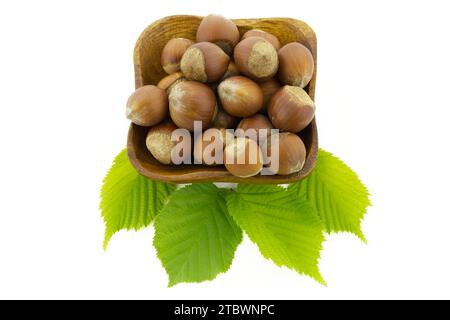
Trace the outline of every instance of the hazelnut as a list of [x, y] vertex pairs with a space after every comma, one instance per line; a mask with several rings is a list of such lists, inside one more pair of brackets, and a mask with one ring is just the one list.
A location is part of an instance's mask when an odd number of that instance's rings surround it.
[[[261, 144], [264, 143], [267, 138], [271, 133], [271, 129], [274, 129], [273, 126], [267, 117], [261, 114], [256, 114], [252, 116], [241, 120], [236, 129], [242, 129], [237, 131], [236, 135], [239, 136], [244, 135], [257, 141]], [[250, 132], [250, 135], [245, 135], [245, 132], [249, 129], [255, 129], [255, 137], [252, 136]], [[259, 131], [265, 128], [266, 132]]]
[[[300, 137], [293, 133], [287, 132], [283, 132], [272, 135], [265, 143], [262, 148], [269, 159], [273, 154], [271, 149], [272, 139], [278, 139], [278, 150], [279, 154], [278, 159], [278, 169], [272, 167], [271, 171], [275, 174], [284, 175], [288, 175], [300, 171], [303, 167], [305, 162], [306, 156], [306, 151], [305, 146], [303, 142]], [[265, 160], [265, 163], [270, 162], [270, 161]]]
[[239, 120], [239, 119], [235, 117], [230, 115], [224, 111], [222, 107], [218, 107], [217, 113], [213, 120], [211, 124], [212, 127], [220, 129], [221, 128], [234, 128], [237, 124]]
[[305, 91], [302, 88], [294, 86], [285, 86], [278, 90], [269, 102], [268, 112], [269, 118], [274, 126], [279, 129], [295, 133], [300, 131], [307, 127], [314, 117], [315, 109], [315, 104]]
[[237, 27], [231, 20], [227, 19], [222, 16], [218, 15], [209, 15], [204, 17], [199, 26], [197, 30], [196, 38], [197, 42], [210, 42], [214, 43], [220, 47], [223, 51], [229, 55], [233, 52], [233, 49], [238, 42], [240, 36], [239, 31]]
[[126, 109], [126, 117], [136, 124], [142, 126], [152, 126], [161, 122], [168, 114], [168, 107], [167, 96], [164, 90], [152, 85], [147, 85], [137, 89], [128, 99]]
[[217, 45], [207, 42], [201, 42], [193, 45], [186, 50], [181, 60], [180, 67], [182, 72], [188, 80], [194, 80], [202, 82], [214, 82], [220, 80], [227, 70], [229, 62], [229, 56], [224, 53]]
[[257, 83], [243, 76], [235, 76], [226, 79], [222, 82], [220, 84], [218, 88], [218, 94], [223, 107], [226, 112], [233, 116], [240, 117], [247, 117], [256, 113], [261, 109], [263, 102], [263, 94], [261, 89]]
[[196, 163], [200, 163], [210, 165], [220, 165], [224, 163], [223, 158], [223, 153], [224, 147], [232, 141], [234, 137], [232, 133], [226, 129], [222, 128], [220, 129], [214, 128], [210, 128], [203, 132], [203, 134], [199, 137], [197, 139], [194, 144], [194, 159]]
[[166, 122], [158, 125], [154, 127], [150, 128], [146, 138], [146, 145], [148, 149], [151, 153], [155, 159], [164, 164], [171, 164], [171, 153], [173, 148], [175, 147], [176, 143], [171, 140], [171, 136], [173, 131], [178, 128], [171, 122]]
[[237, 137], [232, 140], [232, 142], [226, 146], [224, 151], [225, 159], [225, 167], [231, 174], [240, 177], [250, 177], [258, 174], [263, 169], [262, 157], [262, 153], [258, 145], [255, 141], [245, 137]]
[[212, 121], [217, 111], [217, 106], [214, 92], [206, 85], [195, 81], [183, 81], [172, 87], [169, 96], [169, 107], [170, 115], [174, 123], [179, 127], [194, 131], [194, 121], [202, 121], [203, 128], [207, 128]]
[[243, 40], [250, 37], [259, 37], [263, 38], [272, 44], [276, 50], [280, 49], [280, 43], [277, 37], [272, 34], [269, 33], [258, 29], [253, 29], [248, 31], [243, 34], [242, 39]]
[[240, 73], [236, 65], [233, 61], [230, 61], [228, 66], [227, 70], [223, 76], [222, 79], [223, 80], [230, 77], [240, 75]]
[[175, 72], [175, 73], [168, 75], [163, 78], [158, 82], [157, 87], [158, 87], [166, 91], [167, 94], [170, 94], [170, 91], [173, 86], [177, 83], [186, 80], [181, 72]]
[[275, 79], [273, 78], [271, 79], [259, 84], [263, 93], [263, 107], [261, 110], [262, 114], [267, 112], [267, 108], [272, 97], [281, 87], [281, 84]]
[[183, 38], [175, 38], [168, 41], [164, 47], [161, 54], [161, 64], [163, 68], [166, 73], [171, 74], [180, 70], [180, 62], [182, 57], [185, 52], [190, 46], [195, 43], [191, 40]]
[[234, 53], [234, 60], [240, 72], [249, 77], [257, 81], [264, 81], [269, 79], [275, 75], [278, 69], [278, 58], [277, 51], [271, 43], [260, 37], [248, 37], [237, 44]]
[[281, 81], [285, 84], [297, 86], [304, 88], [309, 83], [313, 76], [314, 70], [314, 59], [309, 49], [299, 43], [295, 42], [284, 45], [278, 52], [279, 62], [279, 70], [278, 75]]

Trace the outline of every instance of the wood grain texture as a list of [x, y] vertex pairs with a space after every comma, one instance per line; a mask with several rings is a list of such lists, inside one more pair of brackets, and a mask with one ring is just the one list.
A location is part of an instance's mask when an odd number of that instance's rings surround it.
[[[317, 159], [318, 149], [318, 136], [315, 118], [310, 125], [298, 134], [306, 145], [307, 155], [305, 165], [301, 171], [287, 176], [256, 176], [248, 178], [241, 178], [233, 176], [222, 166], [214, 167], [195, 165], [186, 165], [176, 166], [164, 165], [155, 160], [144, 144], [148, 129], [132, 124], [129, 130], [127, 147], [129, 159], [139, 173], [153, 180], [175, 183], [206, 182], [225, 182], [277, 184], [290, 183], [300, 180], [309, 174], [314, 167]], [[136, 88], [149, 84], [157, 84], [166, 74], [161, 66], [160, 59], [161, 52], [165, 44], [172, 38], [181, 37], [187, 38], [195, 41], [196, 31], [203, 17], [193, 16], [169, 16], [155, 22], [146, 28], [137, 41], [134, 52], [135, 84]], [[241, 35], [251, 29], [260, 29], [271, 33], [279, 38], [281, 45], [296, 41], [301, 43], [310, 49], [315, 61], [315, 68], [313, 78], [305, 89], [314, 101], [317, 66], [317, 44], [314, 31], [305, 23], [298, 20], [286, 18], [264, 18], [262, 19], [239, 19], [233, 20], [238, 27]]]

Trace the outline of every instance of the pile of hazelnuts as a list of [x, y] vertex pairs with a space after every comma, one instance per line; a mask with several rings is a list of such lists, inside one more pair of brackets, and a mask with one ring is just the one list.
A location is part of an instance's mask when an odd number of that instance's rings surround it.
[[313, 77], [314, 69], [314, 59], [307, 47], [297, 42], [288, 43], [281, 47], [278, 37], [264, 31], [255, 29], [245, 32], [241, 38], [237, 26], [230, 20], [218, 15], [209, 15], [202, 20], [198, 28], [195, 42], [189, 39], [177, 38], [172, 39], [165, 44], [161, 54], [161, 66], [167, 74], [157, 85], [146, 85], [139, 88], [128, 99], [126, 115], [136, 125], [149, 127], [146, 143], [148, 149], [155, 159], [166, 165], [173, 165], [171, 154], [176, 142], [171, 139], [172, 132], [179, 127], [194, 132], [194, 121], [201, 121], [204, 133], [200, 138], [193, 142], [194, 157], [196, 161], [206, 165], [218, 165], [225, 164], [226, 169], [235, 176], [248, 177], [258, 174], [265, 164], [263, 152], [258, 152], [256, 163], [206, 162], [202, 151], [213, 141], [204, 139], [210, 130], [219, 130], [220, 134], [222, 147], [224, 158], [231, 153], [248, 152], [252, 146], [266, 150], [271, 139], [254, 139], [244, 136], [229, 135], [227, 129], [267, 129], [270, 136], [270, 129], [279, 129], [278, 137], [279, 145], [279, 167], [274, 174], [287, 175], [300, 171], [305, 163], [306, 152], [304, 143], [297, 134], [309, 125], [314, 118], [315, 104], [304, 89]]

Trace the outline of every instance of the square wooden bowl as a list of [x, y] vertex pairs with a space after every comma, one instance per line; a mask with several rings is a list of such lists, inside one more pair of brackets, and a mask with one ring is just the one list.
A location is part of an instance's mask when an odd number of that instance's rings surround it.
[[[283, 176], [279, 175], [267, 176], [258, 175], [250, 178], [241, 178], [233, 176], [222, 166], [213, 167], [200, 165], [164, 165], [158, 162], [151, 154], [146, 147], [145, 141], [148, 129], [132, 124], [129, 130], [127, 148], [130, 161], [140, 174], [151, 179], [171, 183], [212, 182], [225, 182], [279, 184], [295, 182], [307, 176], [315, 166], [318, 150], [318, 138], [315, 118], [310, 125], [298, 134], [305, 144], [307, 152], [306, 162], [302, 170], [294, 174]], [[150, 84], [156, 85], [166, 74], [162, 68], [160, 61], [161, 52], [164, 46], [170, 39], [180, 37], [187, 38], [195, 41], [197, 28], [203, 17], [195, 16], [169, 16], [155, 22], [146, 28], [137, 41], [134, 52], [135, 82], [136, 88]], [[312, 80], [305, 89], [314, 101], [317, 64], [317, 45], [314, 31], [305, 23], [298, 20], [286, 18], [264, 18], [262, 19], [239, 19], [233, 20], [238, 27], [241, 35], [251, 29], [260, 29], [276, 35], [280, 41], [281, 45], [297, 41], [309, 48], [313, 55], [316, 64]]]

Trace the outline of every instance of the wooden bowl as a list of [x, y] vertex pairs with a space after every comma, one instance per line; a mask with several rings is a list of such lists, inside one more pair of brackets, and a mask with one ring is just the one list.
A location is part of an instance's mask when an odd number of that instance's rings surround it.
[[[248, 178], [241, 178], [233, 176], [222, 166], [213, 167], [200, 165], [164, 165], [158, 162], [151, 154], [146, 147], [145, 141], [148, 128], [142, 127], [132, 124], [129, 130], [127, 148], [130, 161], [140, 174], [153, 180], [174, 183], [209, 182], [228, 182], [266, 184], [279, 184], [295, 182], [307, 176], [315, 166], [318, 150], [318, 139], [315, 118], [310, 125], [298, 134], [305, 143], [307, 154], [306, 161], [302, 170], [294, 174], [283, 176], [279, 175], [267, 176], [260, 175]], [[160, 61], [161, 52], [165, 44], [172, 38], [181, 37], [187, 38], [195, 41], [197, 28], [203, 17], [193, 16], [169, 16], [155, 22], [146, 28], [137, 41], [134, 52], [135, 82], [136, 88], [150, 84], [156, 85], [166, 74], [162, 68]], [[233, 20], [238, 27], [241, 35], [247, 31], [256, 28], [272, 33], [280, 40], [281, 45], [296, 41], [301, 43], [310, 49], [316, 61], [317, 50], [315, 33], [307, 24], [299, 20], [284, 18], [264, 18], [262, 19], [239, 19]], [[314, 101], [314, 97], [316, 78], [316, 66], [312, 80], [305, 89]]]

